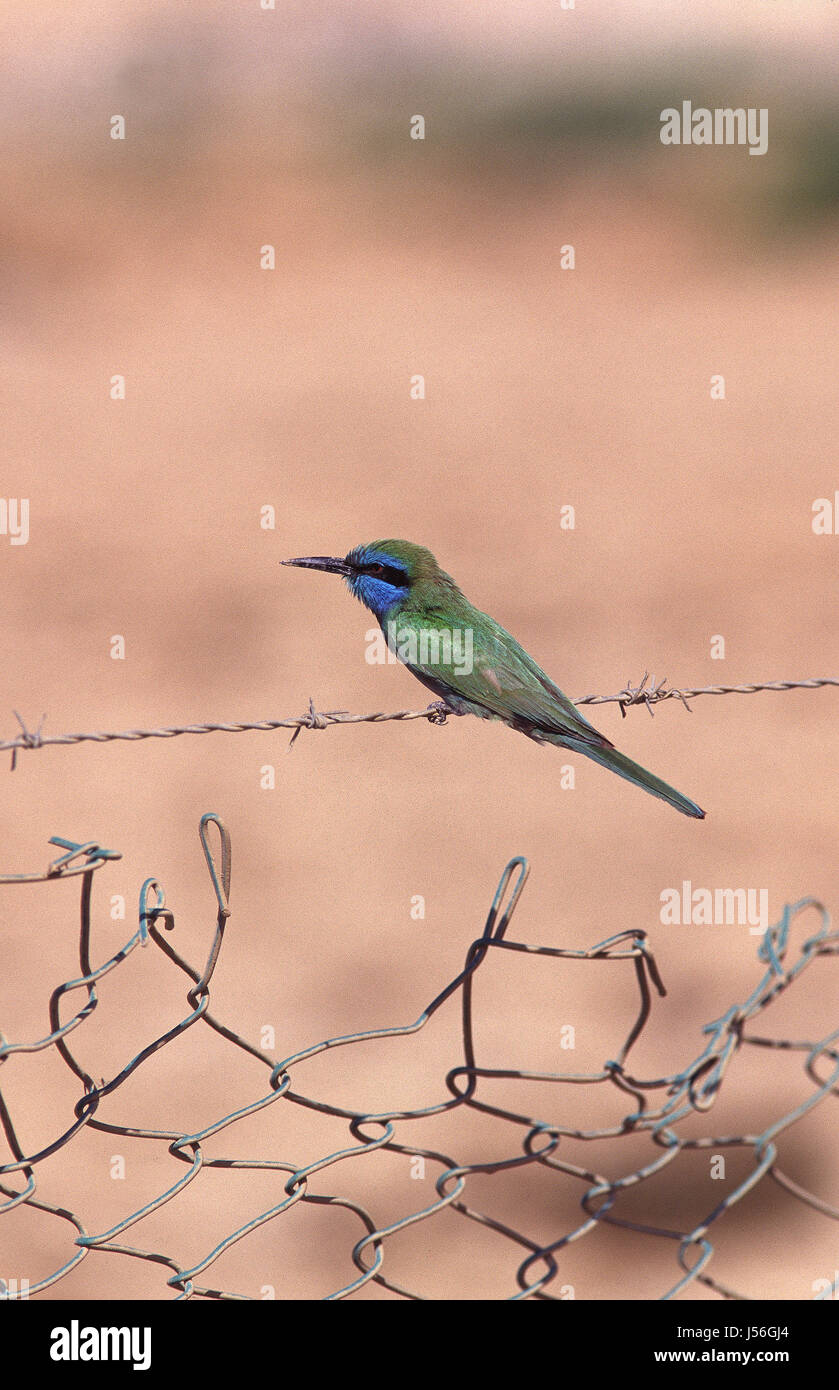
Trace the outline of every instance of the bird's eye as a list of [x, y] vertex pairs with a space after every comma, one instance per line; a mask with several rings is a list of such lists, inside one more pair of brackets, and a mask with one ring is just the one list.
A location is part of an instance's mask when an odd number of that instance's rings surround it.
[[375, 563], [370, 566], [370, 571], [371, 575], [380, 576], [384, 575], [384, 566], [380, 563]]

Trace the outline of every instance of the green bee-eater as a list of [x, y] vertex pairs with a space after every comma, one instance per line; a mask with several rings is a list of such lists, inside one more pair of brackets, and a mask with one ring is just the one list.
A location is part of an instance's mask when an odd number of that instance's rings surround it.
[[470, 604], [429, 550], [401, 539], [372, 542], [353, 549], [345, 558], [309, 557], [286, 560], [283, 564], [332, 572], [343, 576], [353, 594], [375, 614], [388, 646], [419, 680], [440, 697], [440, 712], [500, 720], [539, 743], [549, 743], [583, 754], [663, 800], [687, 816], [703, 819], [704, 813], [698, 805], [615, 749], [585, 718], [503, 626]]

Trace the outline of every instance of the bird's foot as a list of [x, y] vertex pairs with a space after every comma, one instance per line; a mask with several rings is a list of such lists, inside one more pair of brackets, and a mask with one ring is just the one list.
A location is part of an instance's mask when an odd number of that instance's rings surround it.
[[430, 722], [437, 725], [445, 725], [447, 721], [448, 716], [455, 713], [443, 699], [429, 703], [427, 716]]

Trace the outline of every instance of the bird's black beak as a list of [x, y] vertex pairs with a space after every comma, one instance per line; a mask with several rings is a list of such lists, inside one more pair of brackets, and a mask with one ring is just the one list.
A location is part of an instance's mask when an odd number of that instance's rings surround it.
[[284, 565], [315, 569], [337, 574], [347, 577], [351, 576], [354, 572], [352, 568], [344, 559], [327, 557], [303, 557], [284, 560], [279, 563]]

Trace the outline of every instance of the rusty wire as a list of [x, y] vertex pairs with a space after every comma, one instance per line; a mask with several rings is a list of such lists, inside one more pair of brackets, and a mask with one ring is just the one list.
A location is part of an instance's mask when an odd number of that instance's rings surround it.
[[[409, 1226], [430, 1221], [445, 1208], [490, 1230], [525, 1255], [510, 1265], [510, 1300], [558, 1298], [551, 1286], [561, 1273], [562, 1251], [603, 1223], [671, 1241], [681, 1274], [660, 1296], [669, 1300], [698, 1282], [723, 1299], [748, 1298], [707, 1273], [715, 1249], [710, 1236], [725, 1216], [756, 1184], [769, 1177], [793, 1199], [835, 1221], [839, 1210], [791, 1179], [778, 1165], [778, 1136], [839, 1088], [839, 1028], [818, 1041], [775, 1039], [747, 1033], [747, 1025], [785, 991], [815, 959], [839, 953], [839, 933], [830, 931], [827, 910], [813, 898], [796, 901], [764, 935], [757, 954], [766, 968], [749, 997], [703, 1028], [708, 1041], [680, 1072], [648, 1080], [632, 1073], [628, 1055], [651, 1018], [653, 990], [665, 991], [644, 931], [624, 930], [584, 950], [508, 941], [506, 934], [529, 872], [526, 860], [514, 857], [503, 871], [481, 935], [469, 945], [463, 970], [440, 991], [413, 1022], [326, 1039], [277, 1061], [209, 1013], [210, 985], [228, 923], [231, 859], [229, 834], [216, 814], [201, 819], [200, 835], [215, 897], [215, 931], [205, 966], [200, 971], [179, 955], [169, 936], [176, 922], [158, 882], [148, 878], [141, 888], [137, 929], [116, 954], [94, 967], [91, 952], [91, 901], [94, 873], [120, 855], [93, 842], [52, 839], [65, 852], [39, 873], [0, 876], [0, 885], [61, 880], [81, 874], [80, 975], [54, 989], [49, 1006], [49, 1033], [33, 1041], [10, 1042], [0, 1032], [0, 1064], [14, 1065], [14, 1056], [53, 1048], [82, 1085], [73, 1116], [47, 1145], [34, 1154], [25, 1152], [1, 1089], [0, 1120], [12, 1159], [0, 1165], [0, 1214], [22, 1207], [50, 1214], [71, 1226], [68, 1258], [25, 1290], [0, 1280], [0, 1299], [32, 1297], [63, 1281], [89, 1254], [110, 1253], [166, 1266], [173, 1298], [241, 1299], [247, 1295], [206, 1285], [202, 1276], [229, 1247], [300, 1202], [342, 1207], [356, 1216], [363, 1231], [350, 1253], [358, 1275], [326, 1295], [331, 1300], [347, 1298], [371, 1282], [411, 1300], [424, 1296], [391, 1280], [386, 1270], [386, 1241]], [[478, 1064], [473, 1031], [473, 979], [491, 949], [575, 961], [632, 963], [638, 994], [638, 1010], [618, 1054], [592, 1074], [491, 1069]], [[258, 1100], [230, 1109], [194, 1134], [116, 1124], [100, 1117], [100, 1105], [154, 1054], [200, 1021], [269, 1070], [267, 1090]], [[431, 1105], [411, 1111], [385, 1109], [375, 1114], [336, 1106], [292, 1088], [292, 1073], [325, 1050], [418, 1033], [443, 1004], [459, 995], [463, 1038], [463, 1056], [440, 1081], [447, 1094]], [[106, 1231], [89, 1233], [80, 1214], [37, 1198], [37, 1166], [70, 1143], [84, 1126], [127, 1138], [157, 1141], [188, 1170]], [[188, 1010], [175, 1025], [149, 1043], [111, 1079], [97, 1082], [76, 1059], [68, 1040], [98, 1006], [97, 986], [137, 948], [151, 941], [189, 978]], [[188, 1267], [171, 1254], [124, 1243], [124, 1234], [177, 1195], [209, 1167], [273, 1170], [286, 1175], [278, 1201], [224, 1238]], [[711, 1109], [740, 1049], [751, 1047], [801, 1051], [810, 1091], [796, 1108], [777, 1117], [762, 1133], [691, 1136], [678, 1133], [682, 1120]], [[691, 1231], [638, 1223], [620, 1215], [620, 1194], [658, 1173], [686, 1150], [736, 1146], [752, 1151], [754, 1166]], [[584, 1183], [581, 1222], [559, 1237], [544, 1241], [474, 1208], [463, 1198], [470, 1176], [536, 1167]], [[346, 1120], [352, 1143], [303, 1166], [289, 1158], [209, 1158], [202, 1147], [209, 1137], [267, 1107], [285, 1102]], [[536, 1119], [482, 1099], [480, 1081], [494, 1077], [561, 1084], [612, 1084], [631, 1104], [620, 1124], [583, 1131]], [[339, 1187], [332, 1176], [344, 1161], [380, 1150], [421, 1158], [439, 1167], [436, 1201], [385, 1225]], [[484, 1163], [460, 1163], [444, 1153], [407, 1142], [399, 1126], [461, 1107], [483, 1112], [518, 1137], [507, 1157]], [[596, 1140], [645, 1133], [661, 1153], [615, 1179], [562, 1159], [562, 1139]], [[820, 923], [791, 964], [785, 964], [792, 922], [808, 910], [816, 913]], [[83, 995], [75, 1013], [62, 1023], [60, 1003], [76, 991]], [[209, 839], [213, 824], [220, 834], [221, 862]]]
[[[308, 712], [302, 716], [252, 721], [228, 721], [109, 732], [98, 731], [52, 735], [42, 733], [44, 715], [35, 730], [30, 730], [17, 712], [13, 710], [21, 731], [11, 739], [0, 740], [0, 751], [12, 751], [11, 770], [15, 770], [18, 751], [35, 749], [50, 745], [75, 745], [85, 742], [107, 743], [223, 732], [293, 730], [290, 747], [303, 729], [321, 730], [337, 724], [376, 723], [422, 719], [439, 725], [447, 721], [439, 702], [420, 710], [405, 710], [388, 713], [353, 714], [346, 711], [318, 711], [310, 698]], [[701, 695], [750, 694], [765, 691], [781, 692], [796, 689], [813, 689], [839, 685], [838, 678], [814, 678], [796, 681], [782, 681], [686, 688], [670, 687], [666, 678], [657, 681], [646, 672], [636, 687], [628, 681], [622, 691], [611, 695], [589, 695], [572, 701], [578, 706], [618, 703], [625, 718], [627, 708], [643, 704], [652, 715], [654, 704], [676, 698], [689, 710], [688, 701]]]

